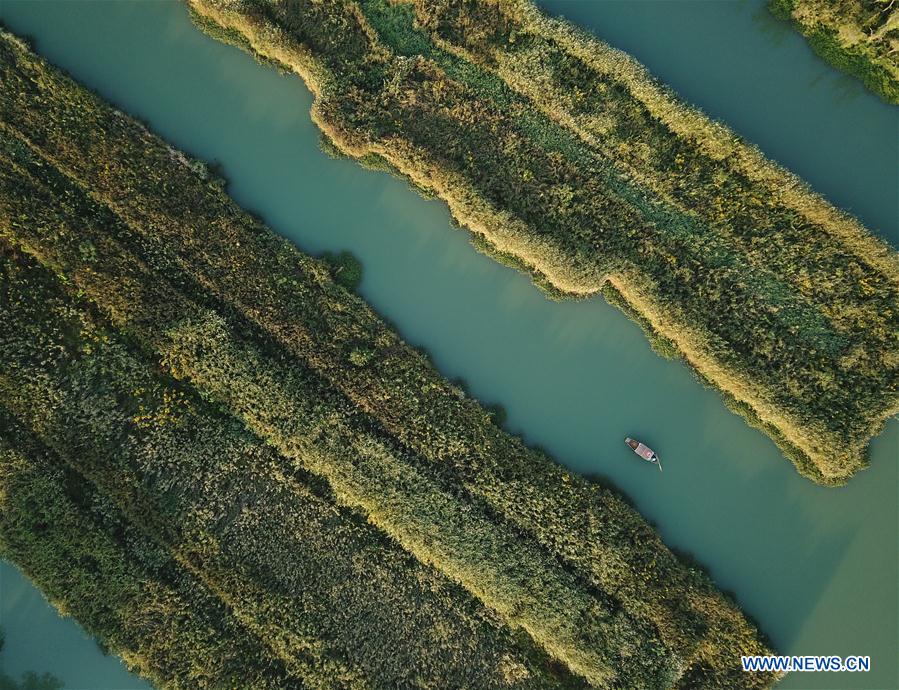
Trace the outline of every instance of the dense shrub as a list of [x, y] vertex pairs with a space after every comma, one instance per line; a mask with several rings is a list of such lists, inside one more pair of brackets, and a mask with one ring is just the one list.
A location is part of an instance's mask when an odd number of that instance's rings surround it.
[[350, 290], [355, 290], [361, 282], [363, 269], [361, 262], [350, 252], [345, 250], [336, 254], [329, 252], [325, 252], [322, 256], [323, 260], [331, 267], [332, 276], [337, 283]]

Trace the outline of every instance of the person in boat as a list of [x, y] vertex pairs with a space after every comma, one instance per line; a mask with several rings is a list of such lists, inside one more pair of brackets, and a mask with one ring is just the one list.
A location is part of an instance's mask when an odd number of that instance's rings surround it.
[[627, 437], [625, 442], [638, 456], [647, 461], [656, 464], [661, 468], [660, 460], [654, 451], [643, 443]]

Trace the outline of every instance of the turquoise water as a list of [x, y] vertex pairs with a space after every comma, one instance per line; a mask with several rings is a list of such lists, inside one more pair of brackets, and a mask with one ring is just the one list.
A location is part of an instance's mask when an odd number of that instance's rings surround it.
[[[25, 2], [5, 0], [0, 15], [13, 29], [35, 37], [38, 50], [120, 107], [144, 119], [158, 133], [195, 155], [223, 163], [233, 197], [308, 252], [350, 248], [366, 265], [360, 292], [412, 342], [426, 347], [445, 376], [466, 378], [475, 396], [507, 407], [509, 428], [546, 447], [561, 462], [581, 472], [605, 474], [629, 494], [670, 544], [691, 551], [708, 566], [719, 586], [731, 590], [783, 652], [793, 654], [871, 654], [871, 674], [803, 674], [784, 679], [781, 688], [896, 688], [897, 679], [899, 550], [897, 546], [897, 457], [899, 425], [894, 419], [872, 445], [872, 467], [841, 489], [823, 489], [799, 477], [767, 438], [727, 411], [716, 394], [699, 386], [685, 367], [654, 356], [637, 327], [600, 299], [560, 304], [547, 301], [524, 277], [474, 252], [464, 231], [452, 230], [444, 204], [419, 198], [399, 180], [321, 155], [308, 113], [312, 98], [298, 78], [279, 74], [195, 31], [182, 5], [168, 2]], [[642, 58], [653, 70], [710, 113], [723, 119], [899, 246], [896, 214], [898, 110], [890, 109], [811, 55], [801, 38], [768, 21], [757, 2], [658, 2], [545, 3]], [[620, 439], [627, 434], [646, 439], [665, 459], [665, 474], [635, 461]], [[21, 663], [36, 670], [53, 658], [37, 645]], [[104, 657], [85, 651], [84, 662], [105, 683]]]
[[61, 617], [24, 575], [7, 562], [0, 561], [0, 626], [5, 632], [5, 643], [0, 656], [0, 671], [19, 681], [26, 671], [47, 672], [64, 681], [66, 690], [119, 690], [123, 688], [138, 690], [149, 690], [151, 686], [130, 674], [121, 660], [114, 656], [104, 656], [95, 642], [73, 619]]

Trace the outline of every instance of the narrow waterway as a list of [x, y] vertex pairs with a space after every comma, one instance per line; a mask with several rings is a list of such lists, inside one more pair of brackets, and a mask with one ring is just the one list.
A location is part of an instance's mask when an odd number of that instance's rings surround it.
[[[451, 228], [444, 204], [419, 198], [402, 181], [323, 156], [308, 112], [312, 98], [299, 79], [254, 63], [250, 57], [201, 35], [190, 23], [184, 6], [174, 2], [39, 2], [4, 0], [0, 16], [16, 32], [32, 36], [40, 53], [186, 151], [223, 164], [233, 197], [308, 252], [349, 248], [365, 263], [361, 293], [412, 342], [426, 347], [445, 376], [466, 378], [475, 396], [507, 407], [509, 428], [546, 447], [559, 461], [580, 472], [606, 475], [628, 493], [670, 544], [695, 553], [722, 588], [731, 590], [783, 652], [793, 654], [871, 654], [871, 674], [796, 674], [782, 681], [781, 688], [897, 688], [899, 555], [897, 506], [899, 427], [895, 419], [871, 445], [872, 467], [841, 489], [823, 489], [801, 478], [766, 437], [726, 410], [717, 395], [699, 385], [683, 365], [658, 359], [635, 325], [600, 299], [563, 304], [546, 301], [526, 278], [474, 252], [465, 233]], [[545, 2], [548, 11], [564, 14], [644, 61], [651, 70], [709, 113], [721, 119], [898, 246], [899, 114], [813, 56], [801, 38], [765, 17], [761, 0], [732, 2]], [[645, 438], [665, 459], [665, 474], [636, 461], [620, 440], [628, 434]], [[51, 668], [55, 651], [31, 648], [25, 667], [53, 671], [74, 688], [86, 687]], [[84, 651], [84, 667], [96, 667], [98, 688], [110, 672], [103, 656]], [[12, 640], [19, 626], [0, 620]], [[4, 593], [0, 611], [10, 610]]]

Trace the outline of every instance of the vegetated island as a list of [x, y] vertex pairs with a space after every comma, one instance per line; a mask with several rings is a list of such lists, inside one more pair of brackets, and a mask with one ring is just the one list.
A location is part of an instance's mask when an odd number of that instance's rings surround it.
[[0, 43], [0, 546], [56, 603], [159, 687], [348, 688], [763, 688], [776, 677], [741, 672], [740, 656], [769, 651], [758, 631], [700, 570], [671, 553], [654, 531], [616, 492], [578, 478], [496, 426], [488, 412], [443, 377], [360, 299], [334, 279], [339, 266], [355, 268], [345, 257], [320, 260], [306, 256], [233, 203], [206, 165], [185, 156], [33, 54], [21, 40], [3, 32]]
[[769, 8], [776, 17], [790, 22], [805, 36], [816, 53], [837, 68], [861, 80], [865, 86], [889, 103], [899, 104], [899, 4], [891, 0], [769, 0]]
[[833, 207], [726, 128], [684, 104], [628, 56], [559, 21], [545, 17], [527, 0], [385, 0], [272, 2], [189, 0], [196, 23], [210, 34], [302, 76], [316, 97], [311, 116], [325, 134], [327, 148], [407, 176], [415, 186], [444, 199], [460, 224], [472, 229], [475, 245], [501, 261], [533, 273], [536, 283], [555, 296], [585, 296], [600, 292], [641, 324], [658, 353], [682, 357], [703, 381], [719, 389], [729, 407], [769, 434], [804, 476], [826, 485], [840, 485], [866, 464], [866, 443], [899, 408], [899, 256], [853, 219]]

